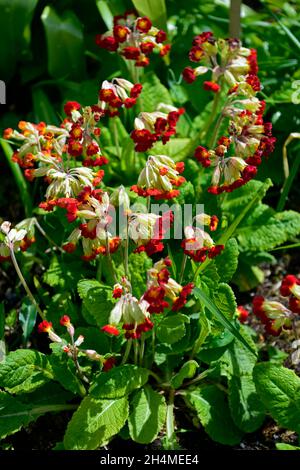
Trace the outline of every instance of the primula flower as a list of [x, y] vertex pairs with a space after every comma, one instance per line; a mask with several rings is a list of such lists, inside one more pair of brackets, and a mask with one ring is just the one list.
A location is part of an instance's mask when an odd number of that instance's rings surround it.
[[280, 288], [280, 292], [282, 296], [286, 297], [290, 296], [289, 303], [289, 307], [292, 312], [295, 313], [299, 314], [300, 312], [300, 281], [296, 276], [292, 275], [286, 275], [283, 280]]
[[47, 333], [50, 340], [57, 343], [62, 343], [62, 339], [55, 333], [52, 326], [52, 322], [48, 322], [47, 320], [43, 320], [38, 326], [38, 332], [41, 333]]
[[25, 248], [23, 244], [27, 234], [27, 230], [23, 228], [18, 228], [18, 226], [15, 228], [11, 228], [11, 223], [8, 221], [6, 221], [1, 224], [0, 229], [0, 262], [3, 262], [9, 260], [11, 255], [10, 254], [12, 249], [15, 253], [20, 249]]
[[136, 103], [136, 101], [142, 90], [142, 85], [138, 83], [134, 85], [127, 80], [119, 78], [115, 78], [110, 82], [106, 80], [103, 83], [99, 92], [99, 100], [98, 105], [102, 112], [109, 115], [110, 117], [119, 116], [119, 109], [123, 107], [128, 108], [133, 107]]
[[128, 231], [129, 237], [139, 246], [133, 251], [137, 253], [144, 251], [150, 256], [165, 249], [162, 240], [167, 230], [169, 230], [173, 220], [173, 215], [171, 211], [169, 211], [160, 216], [153, 214], [132, 213], [129, 217]]
[[236, 310], [236, 312], [238, 319], [241, 323], [245, 323], [247, 321], [249, 314], [249, 312], [242, 306], [238, 306]]
[[102, 327], [102, 331], [103, 331], [112, 335], [118, 335], [120, 331], [116, 328], [120, 324], [122, 324], [122, 328], [125, 332], [125, 339], [136, 339], [140, 337], [142, 333], [151, 330], [153, 327], [153, 323], [149, 320], [150, 315], [147, 309], [149, 305], [145, 300], [139, 300], [129, 293], [128, 294], [123, 295], [115, 305], [109, 316], [109, 324]]
[[201, 214], [196, 215], [194, 219], [195, 219], [196, 223], [203, 227], [204, 226], [208, 226], [210, 230], [210, 231], [214, 231], [217, 229], [219, 221], [218, 217], [215, 215], [211, 216], [207, 214], [203, 213], [199, 213]]
[[170, 199], [178, 196], [179, 190], [173, 188], [179, 187], [186, 179], [179, 175], [183, 171], [184, 167], [182, 162], [174, 163], [170, 157], [162, 155], [157, 155], [155, 156], [149, 156], [145, 167], [140, 174], [138, 180], [137, 185], [132, 186], [131, 190], [144, 197], [150, 196], [154, 196], [155, 199]]
[[279, 335], [283, 329], [290, 329], [292, 326], [291, 317], [291, 313], [284, 305], [279, 302], [275, 301], [269, 301], [265, 299], [261, 296], [255, 296], [253, 300], [253, 313], [262, 321], [265, 326], [266, 332], [275, 336]]
[[184, 108], [178, 108], [162, 103], [157, 106], [157, 111], [151, 113], [147, 112], [143, 112], [135, 119], [134, 124], [135, 129], [131, 132], [131, 137], [135, 143], [135, 150], [138, 152], [144, 152], [150, 149], [156, 141], [161, 140], [163, 144], [167, 143], [172, 135], [175, 135], [176, 131], [176, 125], [180, 116], [184, 112]]
[[96, 35], [96, 44], [100, 47], [112, 52], [116, 51], [127, 60], [133, 60], [136, 67], [145, 67], [149, 65], [150, 61], [149, 57], [153, 52], [157, 52], [161, 56], [166, 55], [170, 49], [170, 45], [161, 44], [166, 41], [167, 37], [165, 32], [154, 27], [148, 17], [137, 17], [135, 13], [127, 12], [123, 15], [114, 17], [114, 25], [113, 30], [101, 35]]
[[185, 238], [181, 244], [185, 254], [187, 255], [196, 262], [203, 262], [207, 258], [213, 258], [219, 254], [224, 249], [224, 245], [216, 245], [210, 235], [203, 230], [198, 227], [187, 226], [185, 229]]
[[153, 267], [147, 273], [147, 289], [143, 297], [149, 304], [148, 311], [151, 313], [163, 313], [164, 309], [169, 307], [167, 300], [171, 302], [172, 307], [171, 308], [174, 312], [179, 310], [187, 303], [187, 298], [190, 294], [194, 286], [192, 283], [182, 286], [173, 279], [170, 276], [168, 269], [172, 263], [168, 257], [155, 263]]

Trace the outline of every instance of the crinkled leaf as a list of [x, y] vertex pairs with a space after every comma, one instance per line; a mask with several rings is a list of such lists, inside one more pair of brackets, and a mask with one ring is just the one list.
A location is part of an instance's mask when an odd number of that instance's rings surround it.
[[143, 386], [147, 382], [149, 374], [149, 370], [130, 364], [126, 364], [126, 365], [113, 368], [109, 371], [100, 373], [95, 379], [90, 389], [90, 394], [97, 399], [102, 399], [119, 398], [128, 394], [134, 390]]
[[166, 408], [165, 398], [157, 392], [153, 390], [150, 386], [146, 386], [133, 395], [130, 406], [130, 412], [128, 420], [130, 436], [136, 442], [143, 444], [147, 444], [153, 441], [157, 436], [165, 422], [167, 406]]
[[238, 260], [239, 252], [238, 245], [236, 239], [232, 238], [227, 241], [224, 249], [219, 256], [215, 257], [215, 264], [219, 275], [222, 282], [226, 282], [230, 281], [237, 268], [238, 264]]
[[186, 327], [185, 325], [189, 320], [187, 316], [181, 314], [177, 314], [172, 316], [167, 317], [162, 320], [157, 329], [157, 337], [161, 342], [171, 344], [175, 343], [181, 339], [185, 335], [186, 331]]
[[159, 79], [155, 74], [150, 72], [145, 75], [143, 82], [143, 88], [141, 96], [142, 101], [143, 105], [143, 111], [152, 112], [156, 110], [158, 104], [162, 103], [167, 104], [172, 104], [172, 100], [169, 93], [168, 89], [161, 83]]
[[213, 295], [213, 299], [216, 306], [219, 310], [228, 320], [232, 319], [236, 310], [237, 306], [234, 293], [229, 285], [221, 282], [216, 290]]
[[198, 388], [185, 394], [184, 397], [187, 403], [192, 409], [196, 411], [198, 417], [205, 430], [212, 439], [222, 444], [233, 445], [239, 443], [242, 437], [241, 431], [237, 428], [232, 420], [226, 399], [226, 394], [214, 385], [209, 385], [204, 387]]
[[18, 394], [31, 392], [44, 384], [54, 378], [52, 368], [46, 355], [33, 350], [25, 350], [21, 349], [12, 352], [7, 355], [5, 361], [0, 364], [0, 386], [12, 393]]
[[194, 360], [190, 360], [186, 362], [185, 362], [179, 371], [179, 372], [174, 375], [171, 380], [171, 386], [176, 389], [180, 388], [184, 380], [193, 378], [195, 374], [198, 367], [198, 363]]
[[[108, 323], [108, 318], [114, 304], [112, 300], [112, 289], [109, 287], [102, 284], [98, 281], [94, 279], [86, 279], [79, 281], [78, 286], [77, 286], [79, 295], [83, 301], [83, 310], [83, 314], [88, 322], [99, 327], [103, 326]], [[86, 310], [88, 315], [87, 317], [84, 313]]]
[[64, 439], [64, 448], [67, 450], [94, 450], [107, 444], [111, 438], [119, 432], [124, 425], [128, 417], [128, 401], [126, 396], [118, 399], [108, 400], [101, 400], [88, 396], [81, 402], [78, 409], [73, 415], [68, 425]]
[[259, 363], [254, 369], [254, 380], [258, 394], [266, 408], [279, 425], [294, 431], [300, 434], [300, 378], [291, 370], [279, 365], [270, 363]]

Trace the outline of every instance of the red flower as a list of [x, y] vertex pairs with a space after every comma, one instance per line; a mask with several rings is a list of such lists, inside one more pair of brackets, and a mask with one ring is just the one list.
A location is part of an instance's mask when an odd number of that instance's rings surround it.
[[118, 329], [115, 326], [111, 325], [106, 325], [101, 328], [102, 331], [112, 335], [114, 336], [118, 336], [120, 333]]
[[70, 317], [66, 315], [65, 315], [63, 316], [62, 316], [60, 320], [60, 324], [63, 326], [67, 326], [66, 327], [70, 326], [71, 322]]
[[117, 24], [118, 25], [114, 25], [113, 30], [114, 37], [117, 42], [122, 43], [126, 41], [127, 37], [127, 36], [130, 32], [130, 30], [125, 26]]
[[48, 322], [47, 320], [43, 320], [38, 326], [38, 331], [39, 333], [48, 332], [52, 329], [52, 322]]
[[211, 91], [215, 93], [219, 92], [220, 88], [220, 85], [212, 81], [204, 81], [203, 86], [204, 90]]
[[141, 54], [138, 58], [135, 63], [135, 66], [140, 67], [145, 67], [149, 65], [150, 61], [148, 57], [145, 56], [147, 55]]
[[159, 286], [151, 286], [145, 293], [143, 297], [143, 299], [147, 301], [150, 305], [148, 308], [149, 313], [163, 313], [164, 309], [169, 307], [169, 304], [164, 300], [165, 294], [165, 290], [163, 287]]
[[81, 106], [78, 102], [74, 101], [68, 101], [64, 106], [64, 111], [67, 116], [71, 116], [72, 111], [78, 110], [82, 107]]
[[73, 156], [76, 157], [80, 156], [82, 154], [83, 148], [82, 144], [77, 140], [70, 140], [68, 144], [68, 153]]
[[67, 243], [62, 246], [62, 249], [68, 253], [73, 253], [76, 249], [76, 244], [71, 242]]
[[300, 300], [297, 298], [293, 296], [291, 296], [289, 302], [289, 306], [290, 310], [294, 313], [300, 314]]
[[238, 318], [241, 323], [245, 323], [249, 315], [249, 312], [242, 306], [238, 306], [237, 308], [237, 312]]
[[280, 292], [282, 296], [286, 297], [292, 294], [293, 294], [292, 290], [295, 286], [300, 285], [300, 281], [296, 276], [292, 275], [286, 275], [283, 280], [280, 288]]
[[136, 25], [136, 29], [140, 31], [140, 32], [147, 33], [150, 29], [152, 25], [152, 24], [149, 18], [147, 17], [143, 17], [138, 19]]
[[172, 309], [172, 311], [177, 311], [181, 309], [186, 303], [187, 302], [187, 298], [191, 293], [194, 287], [194, 284], [192, 283], [188, 283], [187, 285], [183, 286], [183, 287], [179, 295], [173, 304]]
[[191, 83], [193, 83], [196, 79], [197, 78], [194, 70], [192, 67], [185, 67], [182, 73], [182, 76], [185, 81], [190, 84]]
[[116, 51], [118, 49], [119, 43], [115, 38], [116, 37], [110, 36], [96, 35], [95, 41], [98, 46], [112, 52]]
[[140, 47], [142, 52], [147, 55], [151, 54], [152, 53], [155, 46], [155, 44], [151, 42], [143, 42]]
[[150, 149], [154, 143], [157, 139], [157, 136], [146, 129], [141, 129], [139, 130], [137, 129], [133, 131], [132, 130], [131, 137], [135, 143], [135, 151], [140, 152], [144, 152]]
[[135, 84], [134, 85], [131, 89], [130, 92], [130, 97], [133, 98], [137, 98], [140, 94], [142, 91], [143, 86], [139, 83]]
[[198, 162], [204, 167], [209, 167], [211, 164], [209, 151], [204, 147], [202, 146], [198, 146], [195, 150], [194, 155]]
[[122, 296], [123, 290], [121, 286], [120, 287], [118, 286], [114, 288], [113, 291], [113, 298], [120, 298]]
[[253, 90], [257, 92], [260, 91], [261, 87], [260, 82], [258, 78], [255, 74], [251, 73], [246, 77], [246, 82], [251, 86]]
[[138, 60], [140, 55], [140, 50], [138, 47], [128, 46], [123, 48], [122, 53], [126, 59], [134, 60]]
[[116, 358], [114, 357], [109, 357], [111, 358], [104, 359], [103, 363], [102, 372], [106, 372], [110, 370], [111, 368], [115, 366], [116, 362]]
[[199, 35], [195, 36], [193, 40], [193, 46], [199, 46], [204, 43], [208, 41], [213, 35], [213, 33], [211, 32], [204, 32]]
[[203, 51], [201, 47], [197, 46], [193, 46], [190, 51], [189, 53], [189, 57], [190, 61], [195, 62], [199, 62], [201, 59], [203, 55]]
[[157, 43], [161, 43], [165, 41], [167, 38], [166, 32], [162, 30], [159, 30], [156, 36], [156, 41]]

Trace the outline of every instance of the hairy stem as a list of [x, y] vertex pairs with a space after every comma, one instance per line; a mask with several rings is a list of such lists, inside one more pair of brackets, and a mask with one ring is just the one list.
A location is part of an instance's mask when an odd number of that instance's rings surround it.
[[33, 305], [36, 307], [37, 311], [43, 320], [47, 319], [46, 318], [45, 314], [44, 314], [35, 298], [30, 289], [20, 269], [15, 256], [13, 244], [12, 242], [9, 246], [11, 258], [15, 269], [20, 281], [24, 288]]
[[127, 342], [124, 355], [122, 359], [121, 365], [125, 364], [127, 361], [131, 350], [132, 344], [132, 339], [129, 339]]
[[167, 408], [166, 427], [166, 434], [168, 445], [168, 450], [174, 450], [175, 438], [174, 408], [174, 404], [175, 390], [170, 390]]

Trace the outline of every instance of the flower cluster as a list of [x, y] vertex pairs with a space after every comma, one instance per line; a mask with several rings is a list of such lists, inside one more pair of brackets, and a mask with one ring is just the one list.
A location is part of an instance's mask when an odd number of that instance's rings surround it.
[[96, 44], [100, 47], [112, 52], [117, 52], [126, 59], [134, 61], [135, 67], [145, 67], [149, 65], [150, 61], [149, 56], [154, 52], [158, 52], [160, 56], [165, 56], [170, 50], [170, 44], [162, 44], [166, 41], [167, 37], [165, 32], [154, 27], [148, 17], [137, 17], [136, 13], [130, 11], [122, 15], [114, 17], [114, 23], [113, 30], [106, 33], [96, 36]]
[[185, 178], [179, 175], [184, 171], [184, 163], [182, 162], [175, 163], [170, 157], [163, 155], [150, 156], [149, 156], [145, 167], [139, 175], [137, 185], [132, 185], [131, 190], [135, 192], [140, 196], [145, 197], [152, 196], [156, 199], [171, 199], [179, 195], [179, 189], [173, 189], [180, 186], [185, 182]]
[[161, 103], [157, 107], [156, 111], [151, 113], [149, 112], [141, 112], [134, 122], [135, 129], [131, 132], [131, 137], [135, 144], [135, 151], [140, 152], [144, 152], [150, 149], [154, 143], [160, 139], [164, 145], [168, 142], [171, 136], [175, 135], [176, 131], [176, 125], [180, 116], [184, 113], [184, 109]]
[[110, 117], [118, 116], [120, 114], [119, 111], [121, 107], [129, 108], [133, 107], [136, 103], [136, 101], [142, 90], [142, 85], [138, 83], [137, 84], [133, 84], [127, 80], [120, 78], [115, 78], [110, 82], [106, 80], [103, 83], [99, 92], [99, 100], [98, 105], [102, 112]]
[[20, 250], [24, 252], [35, 242], [34, 231], [34, 226], [31, 219], [25, 219], [25, 220], [16, 225], [15, 228], [11, 228], [11, 224], [9, 221], [5, 221], [1, 224], [0, 229], [0, 262], [8, 261], [11, 257], [11, 249], [15, 252]]
[[61, 349], [74, 361], [79, 369], [78, 358], [79, 353], [83, 354], [86, 357], [90, 360], [95, 361], [99, 363], [103, 372], [110, 370], [115, 364], [116, 360], [111, 354], [102, 355], [98, 354], [95, 350], [79, 348], [84, 341], [84, 335], [79, 335], [77, 339], [74, 338], [75, 333], [75, 329], [73, 325], [69, 316], [63, 315], [60, 320], [61, 326], [65, 327], [70, 337], [70, 343], [61, 337], [54, 331], [52, 323], [44, 319], [38, 326], [38, 333], [47, 333], [50, 340], [61, 345]]
[[[203, 262], [207, 257], [211, 259], [218, 255], [224, 248], [224, 244], [216, 245], [212, 238], [206, 231], [199, 227], [187, 226], [185, 229], [185, 238], [181, 244], [185, 254], [190, 257], [193, 261], [198, 262]], [[215, 229], [213, 224], [212, 228]], [[212, 216], [211, 220], [215, 216]]]
[[274, 149], [276, 139], [272, 135], [272, 125], [263, 121], [263, 115], [265, 107], [265, 102], [260, 100], [255, 96], [260, 90], [260, 84], [257, 75], [258, 70], [256, 52], [255, 50], [242, 47], [240, 42], [234, 39], [216, 40], [210, 32], [205, 32], [195, 37], [189, 55], [191, 62], [201, 62], [205, 64], [194, 69], [188, 66], [183, 72], [183, 77], [188, 83], [192, 83], [198, 76], [204, 74], [210, 70], [212, 74], [212, 81], [204, 81], [204, 88], [218, 93], [222, 87], [227, 88], [227, 96], [217, 127], [224, 118], [228, 119], [228, 136], [221, 136], [212, 150], [201, 145], [196, 148], [194, 156], [203, 167], [213, 167], [213, 172], [211, 186], [207, 190], [213, 194], [219, 194], [223, 192], [230, 192], [245, 184], [257, 174], [257, 167], [262, 163], [262, 157], [268, 157]]
[[152, 268], [148, 271], [147, 276], [148, 279], [147, 284], [147, 289], [143, 297], [149, 304], [148, 312], [153, 313], [162, 313], [164, 309], [170, 307], [168, 301], [171, 302], [172, 308], [171, 306], [172, 311], [177, 311], [183, 308], [187, 301], [187, 298], [190, 294], [194, 286], [193, 283], [189, 283], [183, 287], [170, 277], [170, 273], [168, 269], [172, 263], [168, 257], [155, 263]]

